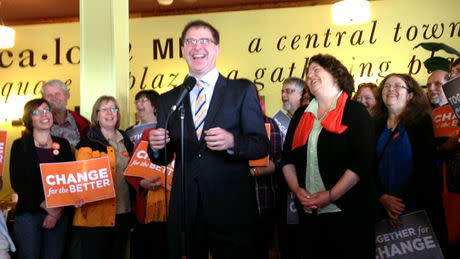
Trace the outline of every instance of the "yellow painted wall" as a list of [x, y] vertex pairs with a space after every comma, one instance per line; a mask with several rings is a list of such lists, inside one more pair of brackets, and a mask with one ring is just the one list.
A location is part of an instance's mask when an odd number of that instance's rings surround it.
[[[414, 46], [422, 42], [442, 42], [460, 50], [460, 0], [427, 1], [408, 0], [371, 1], [372, 17], [370, 22], [349, 26], [332, 25], [330, 5], [320, 6], [174, 16], [130, 19], [130, 88], [131, 101], [140, 89], [154, 89], [162, 93], [181, 83], [187, 72], [187, 66], [179, 56], [179, 39], [181, 30], [186, 23], [195, 19], [203, 19], [214, 25], [221, 32], [221, 54], [218, 60], [218, 67], [221, 74], [247, 78], [255, 82], [265, 97], [268, 116], [276, 113], [282, 106], [280, 98], [281, 81], [290, 75], [300, 77], [307, 58], [319, 53], [327, 53], [338, 57], [351, 71], [357, 82], [371, 81], [378, 82], [382, 77], [391, 72], [413, 73], [418, 82], [425, 85], [427, 73], [421, 63], [431, 55], [421, 48], [413, 50]], [[75, 23], [16, 26], [16, 46], [8, 51], [0, 50], [0, 119], [14, 111], [20, 116], [24, 102], [34, 94], [33, 89], [37, 82], [54, 78], [70, 80], [71, 97], [70, 107], [78, 105], [93, 105], [84, 102], [84, 97], [79, 97], [79, 24]], [[12, 127], [10, 121], [1, 121], [0, 128], [9, 130], [7, 157], [12, 141], [19, 136], [22, 128]], [[21, 82], [30, 82], [25, 97], [16, 97]], [[0, 193], [0, 198], [7, 199], [11, 191], [6, 176], [5, 187]], [[312, 40], [308, 46], [307, 35], [317, 35], [317, 46]], [[130, 121], [134, 121], [135, 104], [131, 103]], [[173, 52], [165, 51], [169, 38]], [[455, 57], [442, 52], [438, 53], [444, 57]], [[33, 51], [33, 66], [29, 62]], [[367, 64], [365, 71], [362, 75], [363, 64]], [[8, 104], [4, 103], [9, 91]]]

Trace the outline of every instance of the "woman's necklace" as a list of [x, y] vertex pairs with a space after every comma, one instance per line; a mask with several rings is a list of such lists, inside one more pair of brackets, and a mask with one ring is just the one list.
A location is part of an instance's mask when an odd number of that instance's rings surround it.
[[36, 145], [37, 146], [41, 148], [46, 148], [50, 145], [51, 141], [50, 142], [51, 138], [48, 137], [46, 141], [42, 143], [40, 142], [36, 139], [34, 139], [34, 141]]
[[320, 117], [320, 114], [318, 114], [318, 120], [323, 120], [326, 116], [328, 114], [329, 110], [326, 110], [325, 113], [324, 111]]

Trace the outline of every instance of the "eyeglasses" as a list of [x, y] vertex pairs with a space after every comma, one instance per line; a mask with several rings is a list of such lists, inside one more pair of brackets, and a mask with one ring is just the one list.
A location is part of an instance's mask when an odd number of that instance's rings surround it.
[[281, 94], [285, 93], [287, 94], [291, 94], [298, 91], [296, 90], [298, 89], [294, 89], [286, 88], [287, 89], [282, 89], [281, 92]]
[[32, 113], [32, 115], [38, 116], [42, 114], [47, 114], [51, 113], [51, 110], [49, 109], [45, 109], [41, 110], [34, 110]]
[[383, 88], [386, 89], [390, 90], [392, 88], [396, 90], [402, 89], [406, 89], [406, 90], [410, 91], [410, 90], [407, 86], [399, 84], [395, 84], [393, 85], [389, 84], [385, 84], [384, 83]]
[[108, 113], [110, 110], [110, 112], [117, 113], [119, 110], [119, 108], [104, 108], [97, 110], [103, 113]]
[[145, 103], [150, 101], [150, 100], [144, 97], [145, 98], [142, 98], [135, 100], [135, 104], [141, 103]]
[[198, 42], [202, 45], [206, 46], [210, 44], [210, 43], [214, 43], [214, 40], [213, 40], [209, 38], [203, 38], [199, 39], [185, 39], [183, 42], [185, 46], [196, 46]]

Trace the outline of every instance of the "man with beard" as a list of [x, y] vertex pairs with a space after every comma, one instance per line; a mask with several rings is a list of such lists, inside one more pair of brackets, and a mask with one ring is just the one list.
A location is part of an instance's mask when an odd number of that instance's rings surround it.
[[447, 104], [448, 102], [444, 92], [442, 88], [442, 85], [449, 80], [449, 76], [447, 72], [442, 70], [436, 70], [432, 72], [428, 78], [427, 83], [427, 93], [431, 104], [433, 108], [441, 107], [442, 106]]
[[[458, 143], [458, 132], [460, 132], [460, 127], [455, 127], [456, 135], [450, 136], [444, 136], [436, 134], [436, 154], [438, 171], [442, 175], [443, 187], [442, 194], [449, 239], [448, 254], [448, 258], [457, 258], [460, 254], [460, 219], [459, 215], [460, 207], [460, 143]], [[448, 105], [448, 102], [442, 86], [449, 80], [448, 72], [441, 70], [436, 70], [428, 76], [427, 84], [428, 94], [432, 107], [441, 109]], [[436, 109], [432, 112], [436, 115]], [[440, 116], [432, 116], [435, 118]], [[442, 116], [443, 118], [449, 116]], [[453, 114], [452, 110], [449, 111]]]
[[[297, 211], [294, 204], [294, 194], [289, 189], [281, 173], [280, 172], [281, 177], [278, 181], [280, 184], [281, 217], [278, 232], [278, 238], [279, 242], [281, 259], [287, 258], [292, 259], [300, 258], [299, 252], [300, 250], [297, 244], [298, 236], [298, 218]], [[290, 119], [294, 113], [300, 106], [305, 105], [303, 102], [308, 100], [308, 102], [312, 99], [305, 82], [301, 78], [291, 77], [284, 80], [282, 87], [281, 94], [283, 105], [283, 109], [287, 111], [287, 115]], [[309, 96], [304, 100], [303, 95], [308, 92]], [[283, 142], [285, 136], [283, 133]], [[286, 130], [288, 125], [285, 126]]]
[[71, 145], [73, 150], [80, 140], [80, 139], [87, 135], [90, 123], [87, 119], [75, 112], [67, 109], [67, 103], [70, 97], [70, 93], [65, 83], [60, 80], [54, 79], [45, 83], [41, 89], [42, 97], [50, 103], [53, 116], [54, 123], [51, 129], [51, 134], [60, 137], [67, 139]]
[[290, 77], [285, 80], [282, 87], [281, 94], [283, 105], [283, 109], [287, 111], [287, 115], [291, 118], [294, 113], [301, 105], [302, 92], [306, 85], [302, 79], [294, 77]]

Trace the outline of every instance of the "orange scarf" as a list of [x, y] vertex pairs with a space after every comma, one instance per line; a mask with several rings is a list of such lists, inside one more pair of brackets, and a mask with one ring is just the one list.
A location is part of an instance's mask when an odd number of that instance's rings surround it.
[[[322, 127], [330, 132], [334, 133], [339, 134], [343, 133], [347, 128], [347, 126], [341, 124], [345, 105], [346, 101], [348, 98], [348, 93], [343, 92], [337, 101], [335, 109], [329, 112], [326, 116], [321, 122]], [[295, 131], [291, 150], [304, 145], [307, 141], [310, 133], [312, 129], [315, 118], [314, 114], [310, 112], [304, 112]]]

